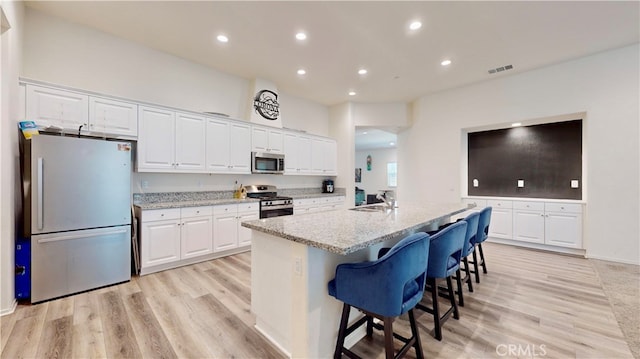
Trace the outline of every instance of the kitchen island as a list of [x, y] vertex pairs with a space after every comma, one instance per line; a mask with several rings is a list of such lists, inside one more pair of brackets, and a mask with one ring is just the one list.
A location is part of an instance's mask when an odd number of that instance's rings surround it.
[[[369, 206], [319, 213], [279, 217], [243, 222], [242, 226], [252, 229], [251, 308], [256, 317], [256, 328], [287, 355], [294, 358], [328, 358], [333, 356], [342, 303], [328, 295], [327, 284], [334, 277], [336, 266], [341, 263], [366, 261], [376, 258], [378, 250], [384, 246], [391, 246], [403, 238], [415, 232], [434, 229], [450, 220], [451, 216], [462, 212], [470, 208], [465, 204], [416, 204], [402, 202], [397, 208], [374, 210]], [[351, 333], [344, 346], [349, 346], [364, 336], [364, 331]], [[353, 318], [359, 315], [357, 311], [352, 311]]]

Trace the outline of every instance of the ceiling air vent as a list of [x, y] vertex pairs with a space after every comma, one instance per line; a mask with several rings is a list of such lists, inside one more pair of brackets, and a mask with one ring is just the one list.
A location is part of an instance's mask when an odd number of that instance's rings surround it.
[[488, 72], [489, 74], [493, 74], [513, 69], [513, 66], [511, 65], [507, 65], [499, 67], [493, 69], [489, 69]]

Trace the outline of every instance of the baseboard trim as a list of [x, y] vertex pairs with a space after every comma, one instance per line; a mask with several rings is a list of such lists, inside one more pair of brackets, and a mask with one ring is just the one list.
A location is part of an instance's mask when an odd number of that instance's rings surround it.
[[487, 241], [493, 243], [509, 245], [527, 248], [537, 250], [569, 255], [577, 256], [585, 258], [587, 257], [584, 249], [568, 248], [528, 242], [518, 241], [493, 237], [489, 237]]
[[18, 301], [14, 298], [11, 304], [10, 308], [8, 308], [0, 310], [0, 316], [8, 315], [13, 313], [17, 307]]
[[640, 266], [640, 263], [631, 261], [629, 261], [617, 258], [613, 258], [604, 256], [592, 255], [588, 252], [585, 256], [586, 258], [606, 261], [625, 264]]

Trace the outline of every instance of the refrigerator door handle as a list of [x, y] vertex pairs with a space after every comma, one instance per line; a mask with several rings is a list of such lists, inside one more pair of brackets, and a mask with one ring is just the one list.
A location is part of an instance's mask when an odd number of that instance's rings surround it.
[[126, 233], [128, 229], [120, 229], [118, 230], [104, 231], [88, 234], [80, 234], [60, 236], [49, 238], [38, 239], [38, 243], [54, 242], [58, 241], [78, 239], [81, 239], [93, 237], [99, 237], [109, 235], [119, 234]]
[[44, 159], [41, 157], [37, 157], [37, 193], [38, 191], [37, 200], [37, 204], [38, 208], [37, 213], [37, 223], [38, 229], [43, 230], [43, 165]]

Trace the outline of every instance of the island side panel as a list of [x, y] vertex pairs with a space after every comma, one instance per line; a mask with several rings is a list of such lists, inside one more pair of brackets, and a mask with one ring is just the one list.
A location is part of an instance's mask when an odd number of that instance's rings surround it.
[[257, 231], [252, 230], [251, 275], [251, 309], [256, 318], [256, 328], [289, 357], [291, 357], [292, 349], [292, 339], [291, 330], [293, 289], [292, 284], [292, 273], [293, 265], [291, 251], [292, 242]]

